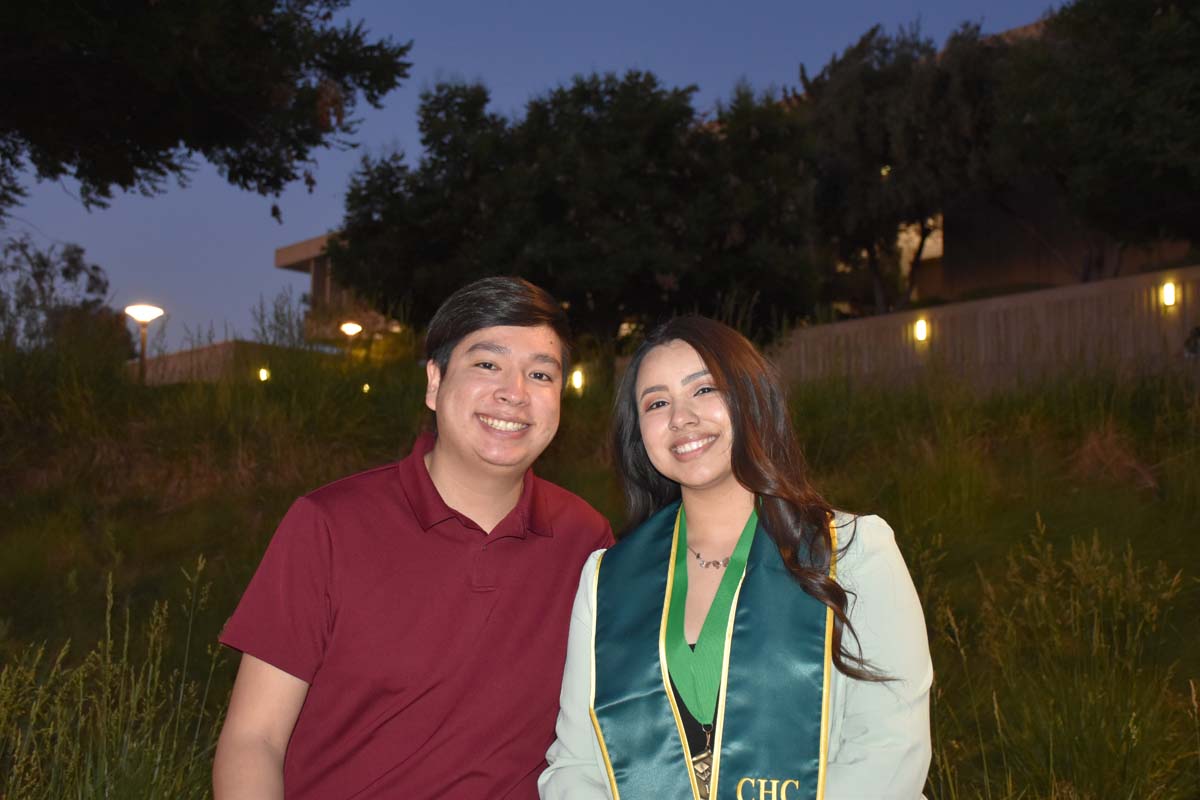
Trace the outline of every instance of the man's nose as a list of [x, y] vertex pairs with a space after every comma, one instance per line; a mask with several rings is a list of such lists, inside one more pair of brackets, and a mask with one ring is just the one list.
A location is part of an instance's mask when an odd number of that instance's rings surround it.
[[510, 373], [502, 383], [497, 392], [497, 397], [500, 401], [510, 405], [525, 405], [529, 400], [529, 396], [526, 377], [519, 373]]

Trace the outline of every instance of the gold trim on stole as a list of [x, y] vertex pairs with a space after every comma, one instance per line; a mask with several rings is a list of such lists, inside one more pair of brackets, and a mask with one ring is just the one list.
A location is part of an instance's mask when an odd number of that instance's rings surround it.
[[687, 769], [694, 800], [699, 800], [699, 791], [684, 727], [671, 686], [665, 648], [665, 641], [670, 604], [673, 588], [675, 567], [679, 537], [679, 524], [682, 508], [682, 503], [677, 513], [672, 538], [672, 545], [669, 560], [665, 595], [660, 623], [659, 642], [659, 659], [665, 693], [675, 720], [682, 747], [683, 760]]
[[[828, 746], [830, 717], [830, 698], [832, 663], [832, 649], [834, 625], [834, 615], [832, 607], [826, 609], [826, 626], [824, 656], [824, 674], [821, 719], [821, 732], [816, 800], [824, 800], [827, 772]], [[830, 561], [829, 578], [836, 580], [837, 541], [836, 518], [831, 518], [829, 522], [830, 546]]]
[[723, 730], [726, 705], [724, 701], [727, 696], [728, 675], [735, 616], [741, 589], [745, 579], [747, 565], [740, 579], [732, 601], [728, 617], [722, 668], [721, 685], [720, 684], [717, 718], [714, 732], [713, 755], [713, 764], [710, 787], [710, 800], [717, 800], [719, 784], [720, 761], [723, 736]]
[[598, 614], [597, 602], [598, 598], [598, 586], [600, 567], [605, 553], [601, 553], [597, 560], [591, 589], [592, 600], [591, 660], [589, 706], [589, 714], [598, 742], [614, 800], [620, 800], [620, 795], [604, 737], [595, 712], [596, 672], [596, 625]]

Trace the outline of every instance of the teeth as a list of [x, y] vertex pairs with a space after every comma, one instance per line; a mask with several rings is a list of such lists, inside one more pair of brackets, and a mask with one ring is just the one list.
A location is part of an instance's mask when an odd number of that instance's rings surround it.
[[695, 451], [703, 447], [709, 443], [715, 440], [716, 436], [711, 436], [706, 438], [689, 442], [671, 449], [677, 454], [684, 454]]
[[515, 432], [530, 427], [525, 423], [502, 420], [481, 415], [478, 418], [491, 428], [501, 431], [510, 432]]

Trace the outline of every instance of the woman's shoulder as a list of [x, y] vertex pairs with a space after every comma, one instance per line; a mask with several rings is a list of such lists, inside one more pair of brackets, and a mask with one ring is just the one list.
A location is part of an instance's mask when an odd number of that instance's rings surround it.
[[881, 571], [889, 571], [897, 567], [906, 570], [896, 539], [895, 533], [888, 523], [877, 515], [860, 515], [839, 511], [835, 515], [833, 528], [837, 541], [837, 567], [839, 578], [843, 580]]

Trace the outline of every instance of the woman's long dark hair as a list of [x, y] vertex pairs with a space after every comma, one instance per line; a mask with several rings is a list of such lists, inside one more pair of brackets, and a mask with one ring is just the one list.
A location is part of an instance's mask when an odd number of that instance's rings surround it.
[[841, 673], [862, 680], [881, 680], [860, 656], [846, 648], [846, 634], [857, 640], [847, 614], [848, 593], [828, 574], [833, 545], [828, 527], [834, 511], [810, 483], [777, 371], [744, 336], [722, 323], [700, 316], [683, 316], [672, 319], [651, 332], [634, 355], [623, 376], [613, 406], [613, 446], [626, 497], [629, 530], [645, 521], [656, 511], [681, 498], [680, 485], [662, 476], [650, 461], [641, 437], [636, 389], [638, 370], [648, 351], [678, 339], [694, 348], [708, 369], [727, 406], [732, 428], [731, 462], [733, 474], [741, 484], [755, 494], [759, 519], [776, 545], [789, 572], [803, 590], [834, 611], [833, 662]]

